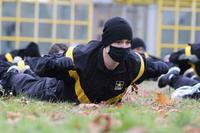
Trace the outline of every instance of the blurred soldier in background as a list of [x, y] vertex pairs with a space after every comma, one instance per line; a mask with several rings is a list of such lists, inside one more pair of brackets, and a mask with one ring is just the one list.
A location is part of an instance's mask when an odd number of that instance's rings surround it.
[[168, 73], [163, 75], [159, 77], [158, 81], [158, 85], [161, 89], [162, 88], [168, 85], [171, 87], [172, 87], [176, 90], [172, 93], [171, 98], [174, 99], [180, 99], [184, 98], [199, 99], [200, 97], [200, 81], [198, 80], [192, 79], [183, 75], [180, 75], [180, 68], [176, 67], [173, 67], [169, 69]]
[[30, 42], [27, 46], [27, 47], [23, 49], [13, 50], [11, 52], [1, 55], [0, 56], [0, 60], [5, 60], [12, 63], [13, 62], [15, 57], [19, 57], [23, 59], [26, 57], [41, 57], [39, 50], [39, 49], [38, 45], [34, 42]]
[[140, 38], [136, 37], [137, 38], [133, 38], [132, 42], [131, 47], [132, 50], [141, 54], [144, 54], [145, 58], [147, 58], [152, 61], [156, 61], [160, 60], [160, 61], [162, 60], [158, 58], [149, 54], [148, 53], [146, 50], [146, 45], [144, 41]]
[[185, 49], [178, 50], [178, 51], [171, 54], [169, 59], [170, 61], [171, 62], [179, 67], [181, 71], [180, 70], [180, 74], [184, 74], [184, 72], [192, 67], [194, 72], [199, 76], [200, 74], [200, 59], [199, 61], [200, 57], [200, 44], [188, 44], [185, 48]]
[[[14, 90], [12, 90], [12, 85], [8, 84], [7, 83], [5, 78], [1, 83], [5, 87], [0, 86], [0, 94], [3, 96], [7, 96], [11, 94], [14, 95], [21, 94], [25, 93], [26, 96], [36, 98], [42, 100], [49, 100], [54, 101], [58, 100], [55, 93], [54, 90], [57, 90], [57, 94], [58, 93], [60, 92], [58, 90], [62, 90], [64, 86], [64, 82], [61, 80], [57, 80], [54, 78], [43, 77], [39, 77], [33, 70], [34, 70], [35, 66], [40, 59], [40, 57], [27, 57], [23, 63], [21, 62], [22, 60], [15, 64], [4, 61], [0, 61], [0, 68], [1, 72], [0, 73], [0, 77], [2, 78], [4, 73], [13, 69], [17, 71], [18, 71], [18, 76], [20, 80], [21, 81], [23, 81], [20, 84], [25, 87], [26, 87], [27, 82], [32, 82], [27, 85], [29, 85], [33, 88], [36, 88], [34, 89], [25, 90], [22, 88], [18, 88]], [[68, 49], [67, 45], [63, 44], [55, 44], [53, 45], [52, 45], [49, 51], [49, 54], [60, 54], [67, 50]], [[16, 79], [17, 81], [18, 79], [18, 78]]]

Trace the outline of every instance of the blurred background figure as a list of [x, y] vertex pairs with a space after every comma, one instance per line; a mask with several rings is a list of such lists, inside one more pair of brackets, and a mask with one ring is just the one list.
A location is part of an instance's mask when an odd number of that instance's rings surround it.
[[67, 51], [68, 47], [66, 44], [59, 43], [55, 43], [57, 44], [52, 45], [49, 50], [48, 54], [62, 53], [66, 51]]
[[26, 57], [41, 57], [39, 50], [38, 44], [37, 44], [34, 42], [30, 42], [27, 46], [26, 48], [22, 49], [16, 49], [4, 54], [0, 55], [0, 59], [3, 60], [13, 63], [17, 61], [15, 60], [20, 60], [20, 58], [23, 59]]
[[146, 45], [144, 41], [142, 39], [138, 38], [133, 38], [131, 48], [132, 49], [137, 52], [140, 53], [145, 53], [146, 51]]
[[194, 44], [190, 44], [190, 43], [183, 49], [181, 49], [176, 52], [171, 53], [169, 60], [171, 62], [180, 68], [180, 74], [189, 75], [193, 74], [192, 73], [198, 77], [199, 77], [200, 73], [200, 44], [196, 43]]
[[160, 59], [154, 56], [149, 54], [146, 50], [146, 43], [140, 38], [136, 37], [135, 39], [134, 37], [131, 43], [131, 49], [134, 51], [144, 55], [145, 57], [146, 58], [147, 58], [152, 61], [158, 61], [158, 60], [162, 61], [162, 59]]

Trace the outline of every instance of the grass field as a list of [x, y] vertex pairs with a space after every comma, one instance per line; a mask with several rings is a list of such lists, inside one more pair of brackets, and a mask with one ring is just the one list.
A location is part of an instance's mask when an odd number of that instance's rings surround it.
[[[182, 132], [191, 133], [196, 133], [200, 132], [200, 105], [198, 101], [192, 100], [186, 100], [179, 102], [173, 102], [170, 104], [162, 104], [156, 101], [156, 93], [158, 90], [155, 82], [149, 81], [139, 86], [140, 90], [138, 95], [133, 93], [126, 95], [125, 99], [123, 104], [115, 105], [107, 105], [103, 104], [97, 105], [90, 104], [92, 105], [75, 105], [67, 103], [53, 103], [43, 102], [31, 99], [27, 99], [22, 97], [0, 98], [0, 133], [8, 133], [12, 132], [19, 133], [39, 133], [41, 132], [48, 133], [59, 132], [57, 133], [67, 132], [71, 133], [78, 132], [89, 133], [87, 132], [94, 133], [108, 132], [119, 133], [123, 132], [132, 133], [184, 133]], [[168, 89], [161, 93], [169, 94], [168, 88]]]

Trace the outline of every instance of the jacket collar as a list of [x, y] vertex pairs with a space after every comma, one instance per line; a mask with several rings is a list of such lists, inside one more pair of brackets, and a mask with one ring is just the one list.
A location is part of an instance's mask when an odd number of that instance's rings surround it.
[[107, 69], [107, 68], [104, 63], [103, 56], [103, 48], [105, 47], [101, 47], [100, 51], [99, 49], [98, 57], [97, 68], [101, 70], [103, 73], [115, 75], [123, 73], [126, 71], [125, 61], [121, 63], [113, 70], [111, 70]]

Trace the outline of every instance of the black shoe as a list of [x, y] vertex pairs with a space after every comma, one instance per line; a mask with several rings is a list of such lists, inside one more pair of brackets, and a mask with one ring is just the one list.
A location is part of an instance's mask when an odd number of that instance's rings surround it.
[[15, 95], [13, 89], [12, 91], [12, 86], [9, 81], [10, 81], [11, 76], [14, 74], [19, 73], [18, 67], [16, 65], [12, 65], [14, 66], [9, 67], [7, 71], [8, 72], [5, 72], [1, 80], [0, 81], [0, 96], [6, 97], [8, 96]]
[[8, 62], [1, 60], [0, 61], [0, 78], [1, 80], [3, 76], [7, 71], [8, 69], [12, 64]]
[[172, 93], [171, 98], [174, 99], [181, 99], [185, 98], [190, 99], [194, 99], [199, 100], [200, 98], [200, 83], [197, 84], [193, 86], [183, 86], [178, 88]]
[[[0, 83], [0, 97], [6, 97], [14, 95], [13, 94], [13, 92], [10, 88], [12, 87], [8, 88], [7, 89], [8, 85], [7, 87], [4, 82], [1, 80]], [[5, 84], [5, 88], [4, 86]]]
[[172, 67], [172, 69], [171, 67], [167, 73], [160, 76], [158, 80], [158, 87], [161, 88], [165, 87], [165, 86], [170, 84], [171, 78], [174, 76], [179, 75], [180, 71], [180, 68], [176, 67]]
[[194, 93], [191, 95], [185, 97], [187, 98], [188, 97], [189, 98], [199, 100], [200, 98], [200, 83], [197, 84], [193, 86], [192, 87]]
[[192, 99], [199, 100], [200, 98], [200, 93], [198, 92], [196, 93], [194, 93], [190, 95], [187, 95], [183, 96], [183, 98], [188, 99]]
[[0, 83], [0, 97], [2, 97], [3, 96], [5, 91], [2, 85]]

